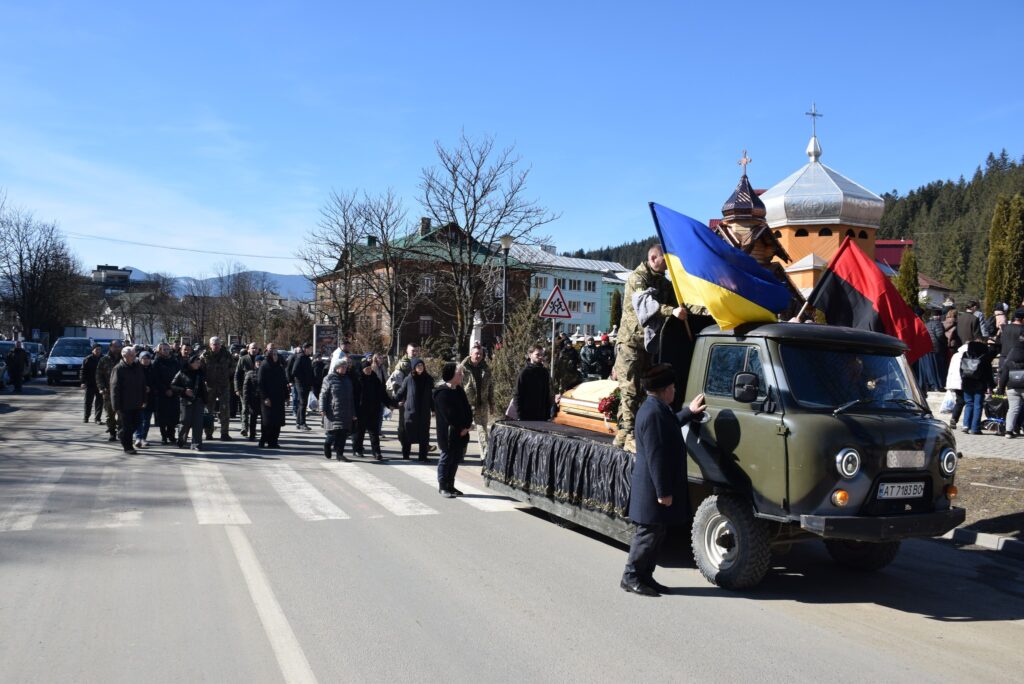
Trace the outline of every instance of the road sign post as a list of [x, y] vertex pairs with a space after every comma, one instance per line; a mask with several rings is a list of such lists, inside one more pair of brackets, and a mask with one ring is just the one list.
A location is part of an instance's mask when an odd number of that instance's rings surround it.
[[553, 379], [554, 369], [554, 351], [556, 330], [555, 328], [557, 319], [571, 319], [572, 315], [559, 286], [556, 284], [551, 293], [540, 310], [539, 317], [551, 319], [552, 323], [551, 357], [549, 369], [550, 375]]

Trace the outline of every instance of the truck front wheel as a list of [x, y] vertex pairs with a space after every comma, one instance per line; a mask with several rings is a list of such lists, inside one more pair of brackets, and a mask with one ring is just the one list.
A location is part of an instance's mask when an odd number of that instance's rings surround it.
[[836, 539], [823, 541], [829, 554], [837, 563], [856, 569], [866, 571], [876, 571], [882, 569], [894, 560], [900, 548], [900, 541], [886, 542], [865, 542]]
[[695, 513], [691, 535], [692, 547], [698, 569], [709, 582], [727, 589], [742, 589], [756, 586], [763, 578], [770, 564], [771, 553], [768, 531], [763, 521], [754, 517], [750, 504], [737, 497], [729, 495], [712, 495], [703, 500]]

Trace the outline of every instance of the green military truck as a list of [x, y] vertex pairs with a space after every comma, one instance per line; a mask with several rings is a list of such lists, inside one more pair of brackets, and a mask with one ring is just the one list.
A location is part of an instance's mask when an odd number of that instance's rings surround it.
[[[703, 423], [683, 427], [693, 512], [690, 540], [697, 567], [709, 582], [730, 589], [758, 585], [769, 567], [771, 552], [801, 541], [822, 540], [835, 561], [864, 570], [878, 570], [893, 560], [903, 538], [940, 536], [964, 521], [965, 510], [953, 506], [958, 455], [953, 434], [946, 423], [933, 417], [913, 378], [903, 343], [888, 335], [841, 327], [791, 323], [749, 325], [727, 333], [712, 325], [696, 335], [687, 383], [686, 400], [703, 390], [708, 408]], [[494, 426], [483, 472], [487, 486], [563, 519], [625, 542], [631, 537], [632, 525], [626, 516], [633, 456], [612, 446], [610, 437], [562, 425], [507, 421]]]

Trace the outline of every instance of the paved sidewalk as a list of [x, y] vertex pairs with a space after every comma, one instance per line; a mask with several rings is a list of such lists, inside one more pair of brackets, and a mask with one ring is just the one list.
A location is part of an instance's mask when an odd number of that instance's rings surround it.
[[[1024, 438], [1008, 439], [993, 433], [987, 433], [980, 435], [973, 435], [962, 432], [962, 418], [956, 432], [956, 439], [957, 447], [965, 456], [997, 458], [1020, 461], [1024, 461]], [[939, 411], [945, 392], [929, 392], [928, 397], [928, 402], [936, 418], [948, 422], [952, 416], [948, 413], [940, 413]]]

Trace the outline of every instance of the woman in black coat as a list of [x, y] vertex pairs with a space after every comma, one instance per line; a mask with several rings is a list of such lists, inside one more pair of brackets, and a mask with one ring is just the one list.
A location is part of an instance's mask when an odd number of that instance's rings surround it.
[[191, 430], [192, 450], [201, 450], [204, 429], [203, 425], [205, 410], [209, 397], [200, 354], [194, 354], [189, 358], [187, 363], [175, 376], [171, 386], [175, 395], [180, 401], [180, 420], [182, 424], [176, 441], [179, 448], [184, 448], [185, 440]]
[[411, 363], [412, 371], [396, 395], [396, 400], [404, 409], [404, 439], [401, 444], [403, 459], [410, 459], [412, 443], [419, 443], [418, 461], [428, 461], [431, 414], [433, 406], [432, 396], [434, 381], [431, 375], [427, 373], [423, 359], [413, 359]]
[[530, 349], [529, 356], [529, 362], [520, 373], [517, 382], [515, 397], [518, 413], [518, 419], [524, 421], [548, 421], [551, 416], [552, 399], [550, 374], [548, 368], [543, 365], [544, 351], [541, 347], [535, 346]]
[[452, 498], [463, 494], [454, 486], [458, 466], [465, 454], [469, 439], [469, 431], [473, 422], [473, 413], [462, 385], [463, 375], [462, 366], [450, 361], [442, 370], [443, 384], [434, 391], [434, 402], [436, 413], [437, 443], [441, 453], [438, 464], [438, 475], [439, 491], [445, 498]]
[[377, 460], [383, 460], [380, 444], [380, 436], [382, 424], [383, 411], [388, 402], [388, 397], [384, 384], [376, 371], [376, 361], [364, 363], [360, 372], [361, 379], [357, 404], [357, 424], [352, 443], [354, 453], [359, 457], [363, 457], [364, 438], [368, 431], [370, 435], [370, 444], [373, 457]]
[[157, 355], [152, 364], [152, 376], [151, 395], [155, 401], [154, 422], [159, 427], [163, 444], [169, 444], [175, 440], [175, 428], [179, 420], [180, 408], [180, 403], [171, 386], [174, 378], [181, 368], [179, 361], [171, 353], [169, 346], [165, 344], [160, 344], [157, 351]]
[[288, 385], [285, 370], [279, 359], [277, 349], [271, 349], [264, 360], [257, 373], [257, 381], [259, 386], [261, 401], [261, 416], [262, 428], [259, 443], [259, 447], [268, 446], [272, 448], [279, 448], [278, 440], [281, 429], [285, 423], [286, 407], [289, 397]]

